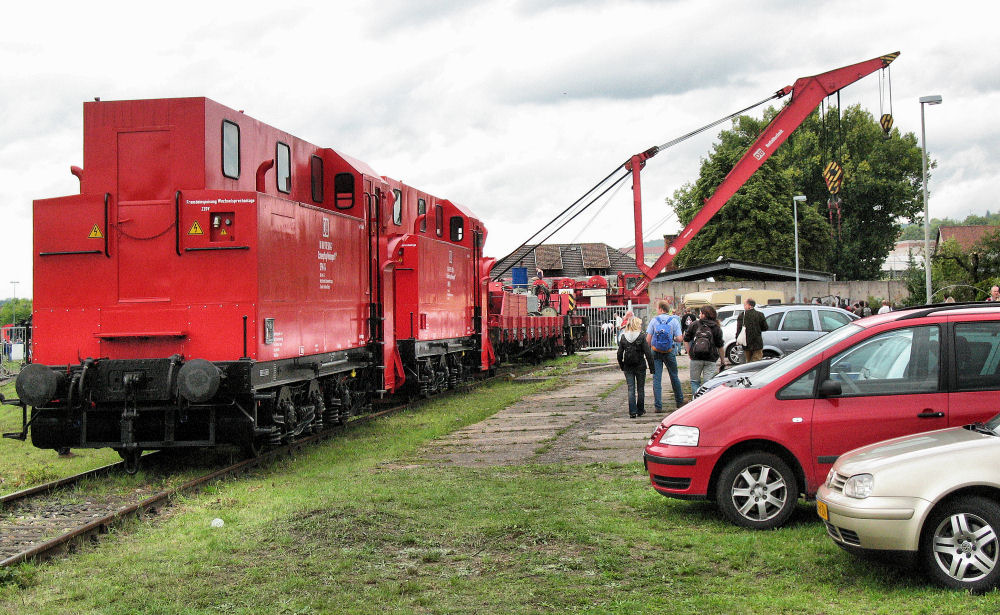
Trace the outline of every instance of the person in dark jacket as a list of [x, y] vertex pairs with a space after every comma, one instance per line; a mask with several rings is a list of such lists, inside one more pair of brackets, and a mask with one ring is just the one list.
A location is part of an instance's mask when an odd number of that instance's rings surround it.
[[617, 361], [620, 368], [624, 373], [628, 389], [628, 396], [629, 418], [635, 418], [644, 414], [644, 392], [645, 374], [647, 367], [651, 374], [655, 372], [652, 352], [643, 332], [641, 318], [634, 316], [629, 320], [623, 333], [618, 339]]
[[[682, 331], [686, 332], [690, 328], [691, 324], [697, 320], [698, 318], [690, 308], [684, 308], [683, 313], [680, 319]], [[679, 349], [681, 354], [684, 354], [685, 350], [685, 346], [681, 346]]]
[[767, 324], [764, 315], [755, 309], [755, 299], [749, 298], [744, 301], [744, 311], [738, 315], [736, 334], [738, 338], [742, 329], [746, 328], [746, 344], [744, 348], [745, 359], [747, 363], [763, 359], [763, 347], [762, 332], [768, 330]]
[[[702, 383], [714, 377], [719, 373], [721, 356], [720, 351], [724, 344], [723, 332], [717, 320], [716, 310], [710, 304], [700, 308], [700, 318], [692, 322], [685, 332], [684, 340], [687, 344], [690, 361], [690, 378], [692, 394], [696, 392]], [[700, 338], [707, 343], [699, 342]]]

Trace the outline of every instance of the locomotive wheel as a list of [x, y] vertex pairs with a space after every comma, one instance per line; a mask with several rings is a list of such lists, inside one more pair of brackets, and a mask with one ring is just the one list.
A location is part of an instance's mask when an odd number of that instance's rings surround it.
[[124, 468], [127, 474], [134, 475], [138, 472], [139, 466], [139, 460], [142, 454], [142, 449], [132, 449], [128, 450], [122, 449], [116, 449], [116, 451], [122, 459], [124, 463]]

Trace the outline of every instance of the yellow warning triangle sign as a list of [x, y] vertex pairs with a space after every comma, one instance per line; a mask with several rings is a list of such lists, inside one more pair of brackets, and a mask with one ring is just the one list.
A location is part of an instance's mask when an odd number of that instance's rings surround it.
[[88, 237], [89, 238], [102, 238], [104, 237], [98, 225], [96, 223], [92, 229]]
[[202, 229], [196, 220], [191, 227], [188, 233], [190, 235], [203, 235], [204, 233]]

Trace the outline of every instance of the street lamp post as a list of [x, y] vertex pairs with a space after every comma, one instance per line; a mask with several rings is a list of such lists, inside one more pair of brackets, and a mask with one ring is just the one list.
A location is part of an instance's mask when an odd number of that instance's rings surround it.
[[941, 95], [920, 96], [922, 144], [922, 166], [924, 217], [924, 253], [926, 303], [930, 304], [932, 300], [931, 267], [930, 238], [930, 223], [927, 190], [927, 159], [926, 138], [924, 113], [925, 105], [936, 105], [941, 103], [943, 99]]
[[807, 198], [805, 195], [797, 195], [793, 197], [793, 213], [794, 235], [795, 257], [795, 282], [796, 286], [795, 295], [795, 303], [801, 303], [799, 264], [799, 249], [798, 240], [797, 217], [797, 202], [806, 202]]

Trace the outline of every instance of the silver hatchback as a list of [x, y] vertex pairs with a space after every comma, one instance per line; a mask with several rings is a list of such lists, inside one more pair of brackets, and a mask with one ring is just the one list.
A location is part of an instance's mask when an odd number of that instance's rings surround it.
[[[763, 352], [765, 358], [780, 358], [800, 348], [831, 331], [858, 319], [857, 315], [840, 308], [815, 304], [761, 305], [755, 308], [763, 314], [769, 329], [762, 334], [764, 347]], [[724, 356], [729, 363], [736, 364], [744, 363], [743, 350], [736, 342], [736, 322], [739, 313], [723, 322], [724, 344], [723, 348]]]

